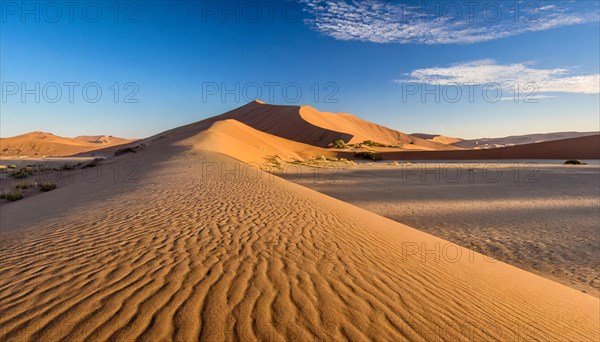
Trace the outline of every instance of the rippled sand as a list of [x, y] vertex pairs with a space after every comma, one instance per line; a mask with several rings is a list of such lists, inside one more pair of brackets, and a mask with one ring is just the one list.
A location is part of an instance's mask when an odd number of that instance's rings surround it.
[[106, 172], [97, 182], [81, 181], [23, 201], [1, 205], [0, 332], [3, 341], [98, 340], [394, 340], [598, 340], [599, 299], [465, 249], [459, 259], [431, 251], [448, 242], [265, 173], [244, 173], [244, 164], [222, 155], [164, 142], [140, 153], [114, 159], [117, 167], [132, 163], [139, 167], [131, 184], [107, 172], [115, 168], [114, 163], [97, 168]]

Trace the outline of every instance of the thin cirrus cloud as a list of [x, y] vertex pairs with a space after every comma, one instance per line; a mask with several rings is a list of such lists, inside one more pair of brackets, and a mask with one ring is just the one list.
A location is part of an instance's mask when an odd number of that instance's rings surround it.
[[421, 44], [470, 44], [489, 41], [530, 32], [540, 31], [560, 27], [599, 21], [598, 7], [594, 5], [595, 1], [571, 2], [561, 2], [543, 6], [533, 1], [523, 1], [505, 2], [501, 1], [455, 2], [433, 1], [423, 2], [393, 3], [376, 0], [354, 1], [332, 0], [327, 1], [309, 0], [301, 0], [310, 16], [305, 22], [314, 30], [338, 40], [353, 40], [380, 43]]
[[485, 85], [494, 84], [505, 89], [513, 87], [525, 88], [529, 84], [533, 84], [537, 93], [567, 93], [596, 94], [600, 93], [600, 74], [588, 74], [578, 75], [566, 68], [546, 69], [538, 69], [530, 67], [528, 63], [522, 63], [503, 65], [499, 64], [494, 60], [486, 59], [455, 64], [448, 67], [440, 67], [416, 69], [409, 73], [407, 79], [394, 80], [398, 83], [415, 83], [439, 85]]

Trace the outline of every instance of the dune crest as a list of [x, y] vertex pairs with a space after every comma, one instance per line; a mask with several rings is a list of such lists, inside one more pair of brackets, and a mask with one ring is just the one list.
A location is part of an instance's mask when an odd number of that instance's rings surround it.
[[335, 157], [336, 153], [329, 150], [289, 140], [257, 130], [236, 120], [230, 119], [214, 122], [208, 129], [193, 137], [192, 140], [195, 147], [200, 150], [205, 150], [218, 152], [248, 163], [256, 163], [261, 164], [270, 159], [277, 157], [285, 158], [287, 160], [294, 159], [301, 160], [313, 158], [319, 156]]

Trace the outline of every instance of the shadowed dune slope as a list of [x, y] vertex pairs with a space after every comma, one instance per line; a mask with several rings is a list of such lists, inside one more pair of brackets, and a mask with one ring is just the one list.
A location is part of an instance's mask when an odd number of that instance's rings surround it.
[[74, 138], [66, 138], [43, 132], [33, 132], [9, 138], [0, 138], [0, 156], [24, 156], [31, 157], [54, 156], [68, 156], [77, 154], [129, 143], [134, 141], [132, 140], [108, 136], [82, 136]]
[[[512, 146], [488, 149], [449, 151], [430, 151], [382, 152], [381, 154], [384, 159], [395, 160], [407, 159], [408, 160], [475, 160], [500, 159], [600, 159], [600, 135], [592, 135], [583, 137], [530, 144]], [[343, 156], [350, 156], [350, 154], [345, 155], [341, 154]]]
[[600, 132], [556, 132], [554, 133], [531, 134], [525, 135], [504, 137], [498, 138], [487, 138], [464, 140], [452, 143], [455, 146], [466, 148], [489, 148], [536, 143], [557, 140], [561, 140], [594, 135], [598, 135]]
[[320, 147], [326, 147], [335, 140], [340, 139], [347, 141], [351, 139], [352, 135], [347, 132], [325, 128], [311, 123], [303, 118], [300, 114], [300, 107], [296, 106], [272, 105], [255, 101], [222, 115], [212, 118], [216, 120], [233, 119], [243, 123], [248, 126], [266, 133], [297, 142]]
[[[125, 181], [109, 173], [94, 182], [81, 181], [29, 199], [2, 205], [0, 265], [0, 340], [58, 340], [220, 340], [390, 340], [485, 340], [598, 341], [599, 335], [600, 302], [596, 298], [467, 250], [446, 249], [448, 242], [262, 172], [244, 173], [245, 164], [219, 153], [202, 150], [198, 142], [207, 139], [205, 131], [212, 124], [195, 124], [152, 137], [152, 143], [140, 152], [113, 158], [97, 168], [106, 172], [122, 165], [137, 165], [133, 180]], [[240, 125], [226, 120], [219, 125]]]

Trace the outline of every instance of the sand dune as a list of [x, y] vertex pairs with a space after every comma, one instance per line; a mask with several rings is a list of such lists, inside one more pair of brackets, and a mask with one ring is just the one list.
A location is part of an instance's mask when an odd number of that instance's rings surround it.
[[[597, 341], [599, 334], [600, 303], [598, 299], [468, 250], [447, 250], [448, 242], [258, 170], [224, 154], [258, 143], [269, 143], [269, 154], [287, 148], [282, 141], [272, 138], [278, 125], [248, 117], [231, 122], [230, 113], [217, 120], [207, 120], [162, 133], [143, 141], [147, 146], [137, 152], [108, 159], [95, 168], [77, 171], [73, 176], [74, 183], [41, 195], [1, 206], [0, 328], [1, 340], [146, 340], [150, 341], [239, 340], [544, 340]], [[131, 164], [134, 172], [113, 174]], [[248, 140], [234, 139], [237, 134], [249, 134]], [[103, 175], [92, 182], [87, 172]], [[322, 127], [321, 136], [328, 136], [332, 131]], [[310, 133], [295, 139], [317, 136]], [[260, 155], [256, 148], [247, 153]], [[296, 149], [297, 142], [286, 143]]]
[[[308, 159], [320, 156], [335, 157], [340, 153], [327, 148], [333, 141], [341, 139], [349, 143], [356, 143], [370, 140], [385, 144], [403, 144], [402, 150], [460, 150], [458, 148], [413, 137], [385, 127], [359, 119], [349, 114], [321, 112], [309, 106], [295, 106], [273, 105], [258, 101], [254, 101], [226, 113], [158, 134], [135, 143], [149, 145], [160, 139], [185, 139], [191, 136], [195, 137], [195, 145], [202, 146], [203, 149], [222, 152], [244, 162], [265, 162], [276, 156], [286, 159]], [[99, 150], [97, 153], [111, 155], [115, 149]], [[373, 149], [378, 150], [389, 151], [389, 148]], [[200, 136], [196, 136], [200, 132], [204, 133]]]
[[81, 136], [74, 138], [67, 138], [54, 135], [50, 133], [42, 132], [33, 132], [9, 138], [0, 138], [0, 156], [7, 157], [32, 157], [55, 156], [68, 156], [91, 151], [111, 146], [115, 146], [130, 143], [132, 140], [109, 136]]
[[[529, 144], [488, 149], [449, 151], [425, 151], [427, 152], [413, 151], [385, 152], [381, 154], [384, 159], [395, 160], [473, 160], [500, 159], [600, 159], [600, 135], [592, 135], [583, 137]], [[346, 153], [342, 153], [339, 155], [348, 157], [352, 154]]]
[[326, 148], [334, 141], [340, 139], [348, 143], [357, 143], [369, 140], [389, 145], [412, 144], [414, 148], [421, 148], [425, 150], [436, 149], [459, 149], [453, 147], [413, 137], [403, 133], [360, 119], [349, 114], [321, 112], [309, 106], [292, 106], [267, 104], [257, 101], [253, 101], [248, 104], [218, 116], [207, 119], [191, 125], [197, 128], [206, 124], [229, 119], [235, 120], [255, 129], [278, 137], [318, 147]]
[[352, 139], [346, 143], [359, 143], [366, 140], [370, 140], [388, 145], [396, 145], [400, 144], [411, 145], [428, 150], [432, 149], [439, 150], [455, 150], [458, 148], [412, 136], [361, 119], [346, 113], [339, 113], [321, 112], [309, 106], [302, 106], [300, 109], [300, 115], [307, 121], [317, 126], [327, 128], [333, 130], [337, 129], [352, 135]]
[[132, 142], [132, 139], [127, 139], [110, 136], [104, 135], [98, 135], [94, 136], [78, 136], [72, 139], [87, 142], [96, 144], [107, 145], [120, 145]]
[[313, 158], [317, 156], [335, 157], [337, 153], [333, 151], [285, 139], [262, 132], [235, 120], [229, 119], [215, 122], [211, 127], [194, 138], [193, 145], [199, 149], [219, 152], [248, 163], [257, 163], [261, 164], [273, 157], [280, 157], [286, 160], [295, 159], [301, 160]]
[[462, 147], [467, 147], [465, 146], [460, 146], [456, 143], [458, 143], [464, 140], [459, 138], [458, 138], [432, 134], [418, 133], [413, 133], [412, 136], [428, 140], [439, 143], [448, 145], [452, 145]]

